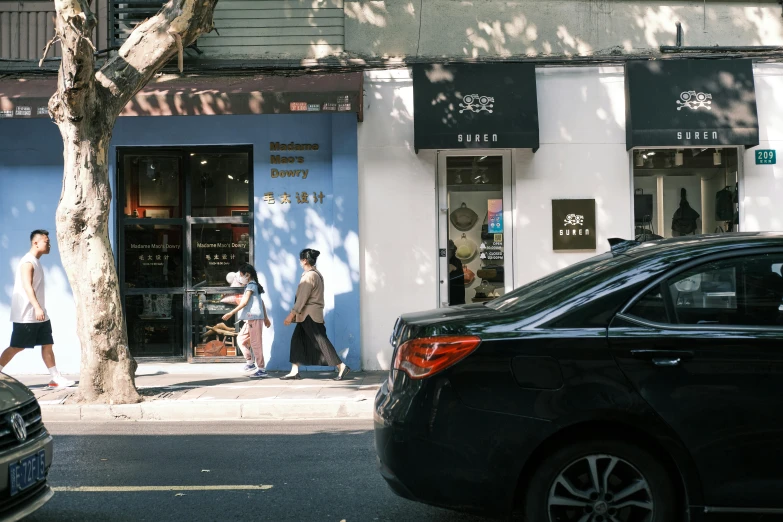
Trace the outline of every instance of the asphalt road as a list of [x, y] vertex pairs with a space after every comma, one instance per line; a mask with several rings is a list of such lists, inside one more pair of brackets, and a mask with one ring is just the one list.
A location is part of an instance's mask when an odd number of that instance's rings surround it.
[[[57, 491], [53, 499], [40, 510], [26, 520], [30, 522], [105, 521], [308, 521], [388, 521], [479, 522], [488, 520], [421, 505], [396, 497], [388, 488], [376, 470], [371, 421], [289, 421], [285, 422], [177, 423], [133, 422], [91, 423], [47, 423], [55, 438], [55, 456], [49, 482]], [[185, 485], [194, 487], [184, 492], [165, 491], [162, 487]]]

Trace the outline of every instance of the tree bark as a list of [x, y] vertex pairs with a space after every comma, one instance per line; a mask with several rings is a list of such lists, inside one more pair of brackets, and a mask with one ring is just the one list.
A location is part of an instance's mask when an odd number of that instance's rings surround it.
[[81, 346], [81, 373], [77, 400], [81, 402], [133, 403], [141, 400], [135, 386], [136, 363], [130, 353], [114, 258], [108, 236], [108, 222], [111, 205], [111, 193], [108, 174], [108, 153], [113, 127], [122, 108], [171, 58], [182, 51], [202, 34], [213, 30], [212, 15], [218, 0], [170, 0], [157, 15], [140, 24], [115, 56], [96, 73], [93, 46], [90, 39], [96, 21], [89, 8], [89, 0], [55, 0], [56, 16], [56, 37], [61, 41], [63, 54], [58, 80], [58, 87], [49, 104], [50, 115], [59, 128], [64, 144], [64, 164], [63, 187], [56, 215], [58, 245], [77, 308], [77, 331]]

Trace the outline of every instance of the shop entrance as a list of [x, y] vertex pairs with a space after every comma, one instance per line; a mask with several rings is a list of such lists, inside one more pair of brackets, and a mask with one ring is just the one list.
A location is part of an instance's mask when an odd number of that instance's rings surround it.
[[494, 150], [485, 152], [467, 151], [442, 151], [438, 153], [439, 231], [439, 306], [447, 306], [485, 302], [513, 289], [512, 258], [513, 224], [511, 170], [511, 152]]
[[134, 357], [172, 357], [201, 362], [236, 361], [241, 354], [237, 346], [234, 319], [223, 321], [221, 316], [234, 307], [244, 288], [232, 285], [231, 274], [243, 263], [253, 263], [253, 225], [251, 199], [253, 194], [252, 151], [251, 147], [195, 147], [191, 148], [118, 149], [118, 213], [119, 275], [127, 324], [130, 350]]
[[634, 227], [637, 240], [646, 240], [691, 235], [733, 232], [739, 230], [739, 216], [741, 155], [735, 147], [714, 148], [692, 147], [675, 149], [633, 149]]

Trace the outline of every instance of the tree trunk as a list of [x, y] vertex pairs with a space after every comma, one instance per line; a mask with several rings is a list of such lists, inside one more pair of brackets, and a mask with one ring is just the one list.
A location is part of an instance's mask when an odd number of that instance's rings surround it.
[[56, 92], [49, 102], [50, 115], [60, 130], [64, 146], [64, 165], [63, 188], [56, 215], [58, 244], [77, 308], [77, 331], [81, 346], [81, 373], [77, 400], [81, 402], [132, 403], [141, 401], [135, 386], [136, 363], [130, 354], [117, 274], [108, 235], [108, 220], [111, 207], [111, 193], [108, 176], [108, 150], [115, 121], [123, 107], [170, 59], [179, 53], [181, 70], [183, 48], [192, 43], [202, 34], [213, 30], [212, 15], [218, 0], [169, 0], [157, 15], [139, 24], [116, 55], [96, 73], [94, 48], [90, 38], [96, 22], [89, 8], [90, 0], [55, 0], [56, 18], [56, 35], [47, 48], [56, 40], [61, 41], [63, 53]]
[[63, 190], [57, 210], [57, 236], [61, 257], [72, 289], [77, 311], [77, 330], [81, 345], [81, 374], [77, 399], [81, 402], [133, 403], [141, 400], [135, 386], [136, 363], [130, 353], [114, 258], [108, 236], [108, 224], [111, 196], [108, 174], [108, 145], [112, 128], [101, 125], [94, 127], [88, 123], [81, 128], [68, 124], [60, 126], [64, 144], [64, 167]]

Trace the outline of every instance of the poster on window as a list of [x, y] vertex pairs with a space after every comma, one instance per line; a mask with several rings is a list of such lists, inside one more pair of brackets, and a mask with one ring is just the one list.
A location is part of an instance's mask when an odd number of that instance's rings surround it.
[[488, 199], [488, 213], [487, 217], [488, 221], [488, 232], [491, 234], [503, 234], [503, 224], [502, 199]]

